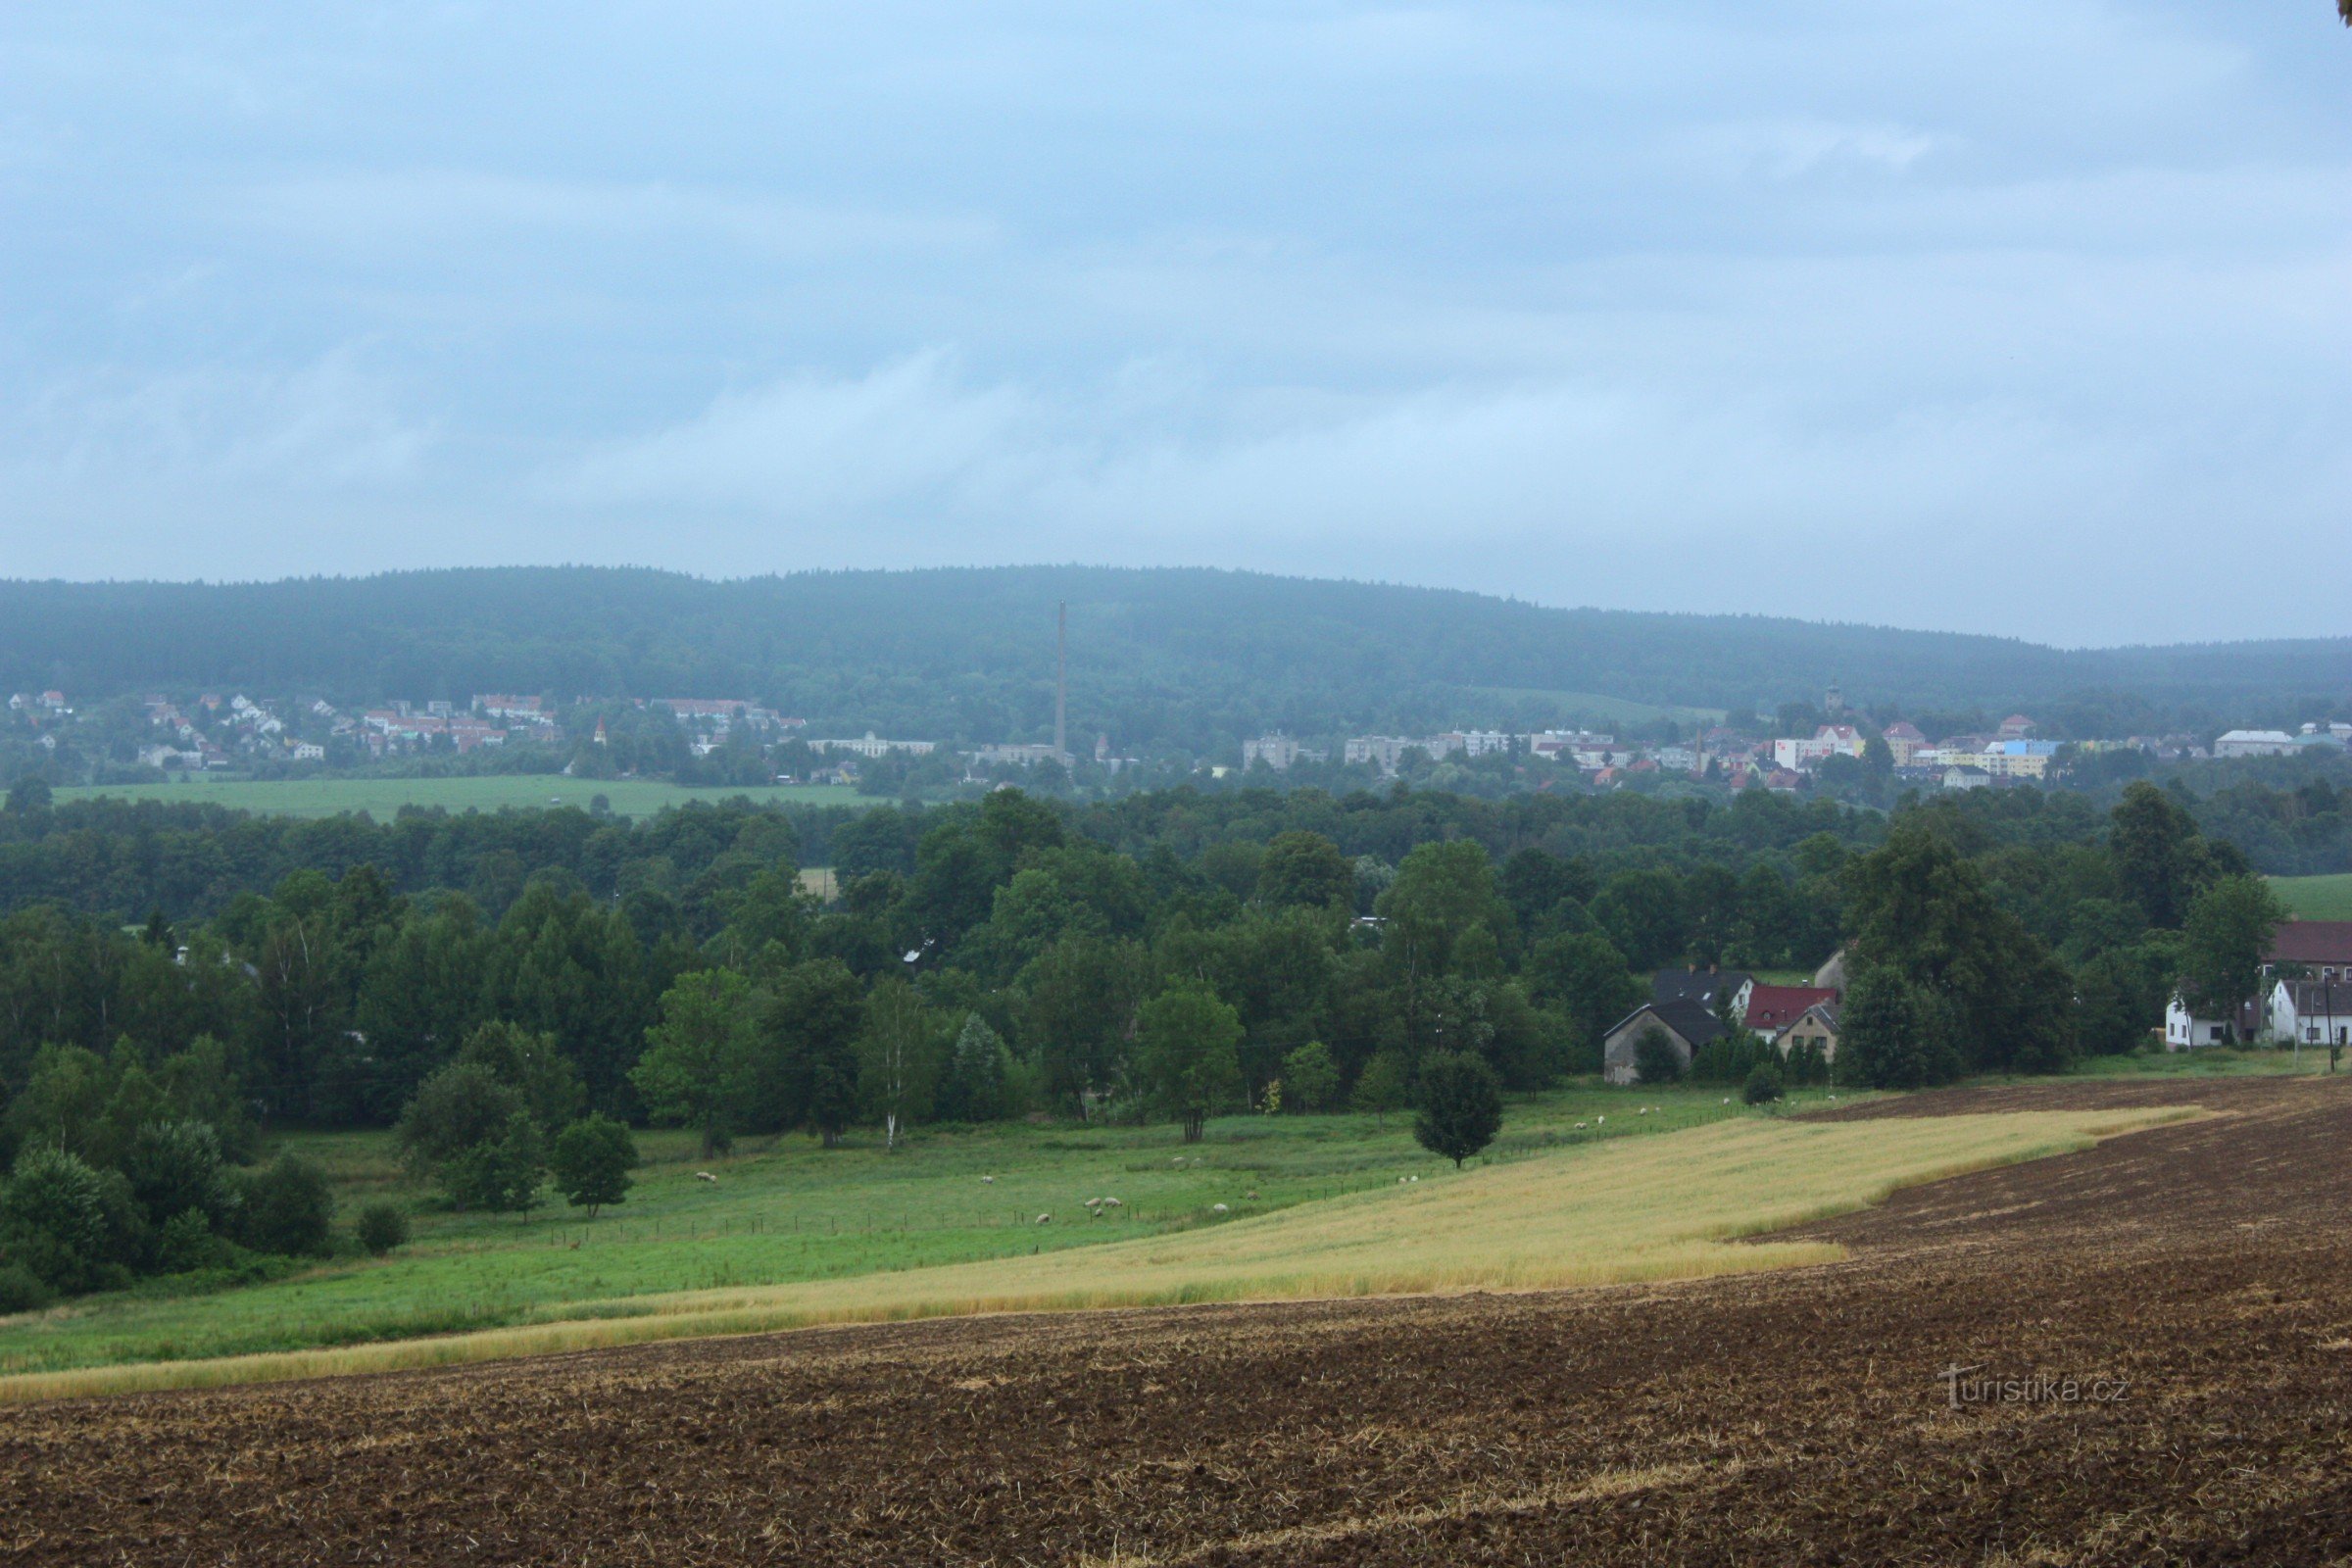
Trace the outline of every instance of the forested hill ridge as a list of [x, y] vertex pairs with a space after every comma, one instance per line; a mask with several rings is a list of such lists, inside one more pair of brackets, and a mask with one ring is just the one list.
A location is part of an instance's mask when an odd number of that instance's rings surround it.
[[798, 573], [725, 582], [641, 568], [514, 567], [242, 584], [0, 582], [0, 688], [103, 696], [197, 686], [314, 692], [350, 703], [393, 696], [463, 701], [483, 690], [572, 696], [730, 696], [761, 701], [819, 726], [967, 740], [1038, 737], [1051, 726], [1054, 605], [1069, 605], [1072, 732], [1108, 731], [1120, 745], [1176, 744], [1200, 750], [1274, 727], [1303, 734], [1463, 725], [1527, 726], [1632, 717], [1608, 699], [1673, 709], [1764, 710], [1840, 683], [1849, 702], [1929, 708], [2033, 709], [2048, 733], [2109, 733], [2218, 721], [2278, 721], [2352, 685], [2352, 639], [2069, 651], [2009, 639], [1769, 617], [1566, 610], [1456, 591], [1188, 568], [1014, 567]]

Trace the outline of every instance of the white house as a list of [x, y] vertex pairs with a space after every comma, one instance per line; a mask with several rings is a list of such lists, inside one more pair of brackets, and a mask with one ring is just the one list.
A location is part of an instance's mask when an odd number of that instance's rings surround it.
[[2266, 1022], [2262, 1005], [2253, 1002], [2240, 1006], [2236, 1019], [2192, 1012], [2178, 992], [2168, 1002], [2165, 1025], [2165, 1045], [2168, 1052], [2230, 1045], [2252, 1040], [2264, 1031]]
[[2316, 1046], [2336, 1045], [2352, 1046], [2352, 983], [2281, 979], [2277, 982], [2267, 1002], [2267, 1031], [2274, 1039]]

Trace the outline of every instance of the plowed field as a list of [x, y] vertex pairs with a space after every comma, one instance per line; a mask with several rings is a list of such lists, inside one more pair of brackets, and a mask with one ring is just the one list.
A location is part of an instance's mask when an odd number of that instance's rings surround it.
[[2087, 1152], [1947, 1181], [1803, 1231], [1852, 1248], [1848, 1261], [1785, 1273], [1563, 1293], [973, 1319], [693, 1343], [410, 1374], [0, 1409], [0, 1559], [28, 1562], [1294, 1563], [2319, 1563], [2352, 1560], [2352, 1083], [2246, 1080], [2080, 1083], [1917, 1097], [1861, 1115], [2143, 1102], [2197, 1102], [2223, 1114], [2113, 1139]]

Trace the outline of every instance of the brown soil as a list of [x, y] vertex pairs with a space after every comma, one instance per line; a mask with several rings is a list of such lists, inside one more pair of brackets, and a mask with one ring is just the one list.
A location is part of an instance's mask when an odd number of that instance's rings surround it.
[[[2199, 1102], [2224, 1114], [2114, 1140], [2089, 1152], [1903, 1193], [1883, 1208], [1808, 1228], [1854, 1250], [1827, 1268], [1661, 1288], [977, 1320], [766, 1336], [362, 1379], [0, 1410], [0, 1560], [49, 1563], [177, 1562], [1146, 1563], [2314, 1563], [2352, 1561], [2352, 1083], [2220, 1080], [2193, 1084], [2087, 1083], [1958, 1091], [1841, 1114], [1926, 1114], [2008, 1105]], [[2119, 1381], [2121, 1396], [1950, 1405], [1939, 1371], [1956, 1364], [1991, 1377]]]

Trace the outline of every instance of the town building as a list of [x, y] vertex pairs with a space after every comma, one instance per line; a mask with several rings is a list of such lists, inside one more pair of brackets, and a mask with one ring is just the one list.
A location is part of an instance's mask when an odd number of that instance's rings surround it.
[[2227, 759], [2294, 755], [2298, 749], [2295, 738], [2280, 730], [2234, 729], [2222, 734], [2213, 742], [2212, 755], [2216, 760]]
[[1928, 740], [1924, 733], [1908, 721], [1898, 720], [1884, 731], [1883, 738], [1888, 749], [1894, 765], [1900, 767], [1910, 766], [1915, 756], [1928, 748]]
[[861, 739], [817, 739], [807, 742], [811, 749], [820, 753], [839, 752], [876, 760], [895, 751], [916, 756], [927, 755], [935, 750], [937, 743], [930, 741], [883, 739], [870, 729]]
[[2057, 743], [2021, 739], [1995, 740], [1981, 753], [1978, 764], [1993, 778], [2041, 778], [2045, 776], [2057, 751]]

